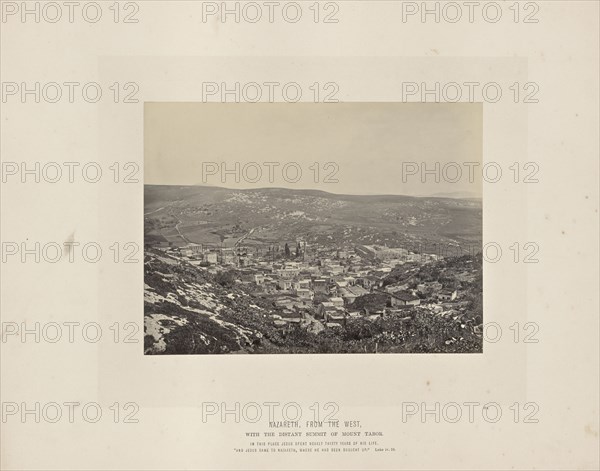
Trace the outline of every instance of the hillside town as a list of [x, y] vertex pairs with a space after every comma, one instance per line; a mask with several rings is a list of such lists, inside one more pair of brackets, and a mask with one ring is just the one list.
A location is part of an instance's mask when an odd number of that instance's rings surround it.
[[[467, 288], [472, 286], [481, 270], [481, 263], [474, 263], [474, 257], [467, 257], [459, 268], [454, 267], [451, 274], [427, 273], [428, 267], [435, 268], [446, 258], [439, 254], [414, 253], [404, 248], [375, 245], [361, 245], [342, 247], [319, 245], [308, 246], [304, 239], [284, 243], [248, 246], [241, 241], [228, 248], [191, 243], [177, 247], [171, 246], [154, 247], [170, 259], [221, 279], [271, 303], [276, 308], [267, 312], [274, 326], [284, 331], [301, 327], [315, 334], [328, 329], [339, 331], [355, 318], [373, 321], [384, 318], [401, 318], [414, 314], [415, 309], [428, 315], [462, 319], [472, 303], [472, 296], [465, 296]], [[477, 329], [482, 320], [467, 315], [470, 329]], [[450, 337], [447, 342], [458, 341]]]

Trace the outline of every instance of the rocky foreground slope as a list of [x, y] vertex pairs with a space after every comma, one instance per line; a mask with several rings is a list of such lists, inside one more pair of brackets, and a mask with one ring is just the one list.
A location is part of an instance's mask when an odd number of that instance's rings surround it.
[[[418, 306], [375, 320], [360, 317], [348, 320], [342, 329], [313, 329], [316, 319], [283, 327], [275, 325], [274, 319], [283, 312], [269, 297], [253, 293], [252, 288], [235, 280], [235, 273], [230, 272], [213, 274], [170, 257], [158, 250], [147, 249], [145, 256], [145, 273], [144, 312], [145, 336], [144, 350], [146, 354], [207, 354], [252, 353], [422, 353], [482, 352], [480, 329], [482, 320], [481, 261], [462, 257], [441, 262], [415, 271], [407, 267], [391, 272], [388, 282], [406, 281], [416, 283], [433, 279], [456, 279], [457, 273], [471, 272], [470, 279], [461, 283], [466, 299], [453, 309], [440, 312], [425, 306]], [[369, 294], [355, 302], [357, 310], [363, 301], [368, 302]]]

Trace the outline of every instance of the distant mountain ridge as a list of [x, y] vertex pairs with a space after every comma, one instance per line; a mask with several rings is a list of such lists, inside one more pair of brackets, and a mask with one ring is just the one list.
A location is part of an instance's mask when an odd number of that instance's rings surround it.
[[482, 237], [482, 201], [478, 199], [462, 199], [438, 197], [420, 197], [400, 195], [339, 195], [320, 190], [273, 188], [251, 189], [232, 189], [209, 186], [179, 186], [145, 185], [144, 190], [144, 218], [146, 243], [172, 242], [179, 245], [192, 242], [213, 245], [234, 245], [242, 238], [246, 244], [257, 246], [274, 243], [294, 242], [300, 238], [310, 244], [347, 245], [375, 244], [409, 248], [424, 245], [446, 244], [463, 247], [480, 244]]
[[341, 199], [354, 198], [374, 198], [379, 199], [386, 198], [433, 198], [456, 199], [482, 199], [474, 192], [457, 192], [437, 193], [429, 195], [384, 194], [358, 194], [338, 193], [328, 192], [323, 190], [311, 189], [275, 187], [263, 187], [246, 189], [242, 189], [200, 184], [192, 185], [167, 185], [145, 184], [145, 187], [190, 189], [190, 188], [220, 191], [253, 192], [267, 192], [295, 194], [302, 194], [322, 197], [327, 198], [337, 198]]

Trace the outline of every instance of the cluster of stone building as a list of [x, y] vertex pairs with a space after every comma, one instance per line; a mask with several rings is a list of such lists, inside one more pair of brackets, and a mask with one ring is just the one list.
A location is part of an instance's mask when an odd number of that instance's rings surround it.
[[[280, 326], [303, 323], [319, 325], [332, 328], [343, 326], [347, 319], [355, 317], [374, 319], [421, 304], [422, 300], [434, 296], [436, 301], [455, 301], [458, 292], [445, 290], [440, 282], [418, 284], [417, 289], [410, 289], [407, 283], [383, 286], [383, 280], [395, 266], [408, 262], [420, 261], [424, 263], [439, 259], [438, 255], [414, 254], [404, 249], [362, 245], [351, 248], [341, 248], [313, 247], [309, 257], [304, 243], [301, 255], [288, 258], [275, 256], [275, 249], [261, 250], [238, 246], [229, 249], [203, 247], [199, 244], [191, 244], [184, 247], [167, 249], [193, 265], [199, 265], [214, 272], [235, 268], [239, 276], [238, 281], [259, 293], [269, 297], [279, 309], [273, 316], [275, 324]], [[370, 293], [378, 293], [387, 295], [388, 304], [385, 308], [373, 309], [355, 309], [352, 305], [356, 299]]]

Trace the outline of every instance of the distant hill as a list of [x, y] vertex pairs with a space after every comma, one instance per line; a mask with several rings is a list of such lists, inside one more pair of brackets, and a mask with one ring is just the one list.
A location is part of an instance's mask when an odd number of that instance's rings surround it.
[[237, 190], [210, 186], [168, 186], [146, 185], [144, 191], [144, 213], [146, 243], [168, 241], [177, 244], [192, 242], [210, 244], [232, 245], [242, 237], [248, 245], [290, 241], [301, 238], [310, 243], [325, 244], [334, 242], [340, 244], [375, 244], [412, 247], [446, 244], [461, 247], [480, 245], [482, 236], [482, 203], [480, 199], [467, 199], [440, 197], [416, 197], [397, 195], [340, 195], [317, 190], [270, 188]]

